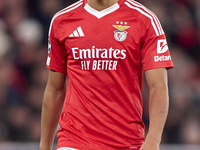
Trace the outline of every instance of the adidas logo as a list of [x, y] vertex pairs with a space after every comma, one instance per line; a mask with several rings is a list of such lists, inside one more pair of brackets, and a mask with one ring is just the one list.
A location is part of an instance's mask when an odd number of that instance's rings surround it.
[[74, 30], [72, 34], [69, 35], [69, 37], [84, 37], [85, 36], [82, 30], [81, 26], [80, 26], [75, 30]]

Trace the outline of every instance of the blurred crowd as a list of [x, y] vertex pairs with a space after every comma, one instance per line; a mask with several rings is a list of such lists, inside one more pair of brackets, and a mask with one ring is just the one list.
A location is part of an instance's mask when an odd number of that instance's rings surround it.
[[[56, 12], [64, 8], [77, 0], [0, 0], [0, 142], [38, 142], [40, 137], [40, 119], [43, 94], [46, 85], [48, 70], [45, 66], [47, 55], [47, 41], [49, 26], [51, 19]], [[170, 50], [175, 67], [174, 69], [169, 70], [170, 109], [163, 137], [162, 143], [171, 143], [200, 144], [200, 0], [137, 0], [146, 6], [157, 15], [165, 31], [167, 37]], [[148, 87], [144, 86], [143, 94], [144, 102], [144, 122], [148, 128]]]

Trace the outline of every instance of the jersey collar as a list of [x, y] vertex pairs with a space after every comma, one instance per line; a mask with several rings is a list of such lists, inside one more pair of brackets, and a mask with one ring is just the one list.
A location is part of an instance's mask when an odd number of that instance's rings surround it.
[[85, 0], [85, 4], [84, 9], [89, 13], [93, 15], [99, 19], [113, 12], [119, 8], [121, 3], [123, 0], [119, 0], [119, 2], [101, 11], [98, 11], [94, 9], [88, 5], [87, 0]]

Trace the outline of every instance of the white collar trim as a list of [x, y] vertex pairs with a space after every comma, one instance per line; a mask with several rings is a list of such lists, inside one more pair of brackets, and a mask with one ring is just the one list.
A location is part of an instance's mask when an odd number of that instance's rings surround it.
[[89, 13], [95, 16], [99, 19], [113, 12], [119, 8], [119, 4], [117, 3], [101, 11], [98, 11], [94, 9], [87, 4], [84, 6], [84, 9]]

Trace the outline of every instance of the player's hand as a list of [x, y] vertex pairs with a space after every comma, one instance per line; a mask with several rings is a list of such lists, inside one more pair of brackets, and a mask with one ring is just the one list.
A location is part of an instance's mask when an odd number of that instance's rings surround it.
[[52, 150], [52, 149], [49, 145], [41, 144], [40, 145], [40, 150]]
[[50, 148], [43, 148], [45, 147], [41, 148], [40, 146], [40, 150], [53, 150]]
[[160, 144], [156, 142], [149, 141], [145, 141], [141, 147], [140, 150], [160, 150], [159, 146], [160, 148]]

